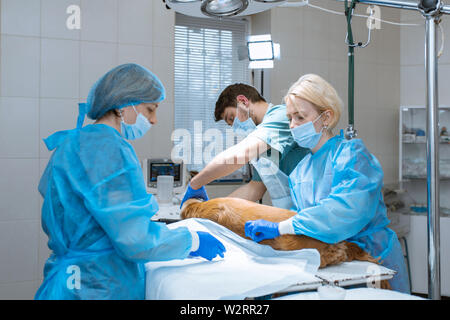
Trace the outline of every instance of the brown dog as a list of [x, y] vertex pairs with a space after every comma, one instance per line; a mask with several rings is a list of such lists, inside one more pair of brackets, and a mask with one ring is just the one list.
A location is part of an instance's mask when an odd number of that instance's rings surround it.
[[[181, 212], [181, 219], [194, 218], [203, 218], [211, 220], [229, 229], [242, 237], [249, 239], [245, 235], [245, 223], [248, 221], [262, 219], [273, 222], [280, 222], [289, 218], [296, 214], [296, 212], [284, 209], [259, 204], [242, 199], [234, 198], [217, 198], [205, 202], [195, 199], [189, 199], [183, 205]], [[340, 242], [336, 244], [328, 244], [306, 236], [288, 235], [283, 235], [273, 239], [261, 241], [260, 244], [269, 245], [277, 250], [298, 250], [308, 248], [316, 249], [320, 252], [321, 262], [320, 267], [337, 264], [347, 261], [359, 260], [380, 263], [374, 258], [355, 244], [345, 241]]]

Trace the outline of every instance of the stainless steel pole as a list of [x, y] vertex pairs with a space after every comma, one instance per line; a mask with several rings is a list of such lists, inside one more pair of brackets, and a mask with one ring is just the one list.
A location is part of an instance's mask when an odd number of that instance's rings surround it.
[[450, 6], [448, 5], [442, 5], [441, 9], [440, 10], [441, 13], [444, 14], [450, 14]]
[[428, 232], [428, 290], [430, 299], [437, 300], [441, 299], [440, 262], [440, 215], [439, 206], [440, 202], [439, 187], [439, 145], [438, 122], [439, 115], [438, 92], [438, 74], [437, 51], [437, 35], [436, 26], [439, 16], [430, 15], [426, 15], [426, 37], [425, 54], [427, 92], [426, 98], [427, 108], [427, 184], [428, 222], [427, 226]]
[[[358, 3], [369, 5], [378, 5], [378, 6], [394, 8], [410, 10], [415, 10], [419, 11], [418, 5], [416, 2], [406, 1], [393, 1], [385, 0], [387, 1], [379, 0], [359, 0]], [[439, 11], [443, 14], [450, 14], [450, 5], [442, 5]], [[343, 2], [346, 0], [335, 0], [339, 2]]]
[[[403, 1], [391, 1], [385, 0], [387, 1], [377, 0], [358, 0], [358, 3], [369, 5], [376, 5], [386, 7], [396, 8], [403, 9], [414, 10], [418, 10], [418, 4], [413, 2]], [[346, 1], [344, 0], [336, 0], [340, 2]]]

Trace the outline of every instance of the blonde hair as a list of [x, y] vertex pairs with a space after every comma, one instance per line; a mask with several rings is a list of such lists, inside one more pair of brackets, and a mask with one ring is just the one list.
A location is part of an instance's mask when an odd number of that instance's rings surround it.
[[331, 122], [328, 126], [328, 130], [332, 130], [338, 123], [342, 112], [343, 103], [333, 86], [321, 77], [314, 74], [306, 74], [299, 78], [290, 88], [287, 94], [284, 98], [285, 103], [291, 102], [297, 109], [297, 105], [293, 98], [297, 97], [305, 100], [314, 105], [319, 114], [320, 114], [328, 110], [332, 110], [333, 114]]

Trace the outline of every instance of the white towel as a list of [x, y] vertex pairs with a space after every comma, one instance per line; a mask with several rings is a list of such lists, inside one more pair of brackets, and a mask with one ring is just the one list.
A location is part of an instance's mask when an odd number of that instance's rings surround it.
[[227, 251], [224, 258], [216, 258], [211, 262], [199, 257], [160, 262], [150, 262], [146, 264], [146, 299], [151, 300], [157, 299], [172, 300], [243, 299], [247, 297], [256, 297], [275, 293], [297, 283], [312, 282], [318, 281], [314, 275], [317, 271], [320, 264], [320, 253], [314, 249], [308, 249], [293, 251], [277, 251], [266, 245], [261, 245], [253, 241], [242, 238], [219, 224], [205, 219], [189, 219], [168, 225], [170, 229], [186, 225], [191, 231], [205, 231], [209, 232], [223, 243]]

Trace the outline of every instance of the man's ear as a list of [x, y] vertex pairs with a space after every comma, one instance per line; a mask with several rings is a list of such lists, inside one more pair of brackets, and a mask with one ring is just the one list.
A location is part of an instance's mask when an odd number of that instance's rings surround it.
[[247, 108], [249, 105], [249, 101], [246, 96], [242, 95], [238, 95], [236, 98], [238, 103], [240, 102], [243, 103]]

